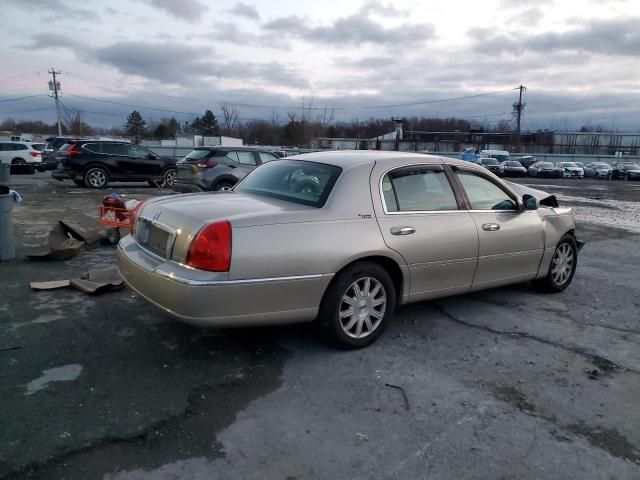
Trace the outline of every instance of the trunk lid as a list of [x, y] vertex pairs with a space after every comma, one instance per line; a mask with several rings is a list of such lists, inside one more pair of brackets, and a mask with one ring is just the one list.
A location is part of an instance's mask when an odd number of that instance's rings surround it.
[[193, 238], [204, 225], [218, 221], [228, 220], [234, 229], [248, 226], [307, 220], [320, 210], [315, 208], [278, 200], [240, 194], [232, 192], [223, 192], [201, 193], [164, 197], [146, 202], [139, 212], [139, 228], [136, 232], [136, 241], [155, 255], [164, 259], [172, 259], [181, 263], [185, 261], [189, 246]]

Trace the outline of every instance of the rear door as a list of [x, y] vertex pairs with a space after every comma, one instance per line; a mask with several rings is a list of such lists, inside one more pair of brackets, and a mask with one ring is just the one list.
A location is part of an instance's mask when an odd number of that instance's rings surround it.
[[421, 165], [401, 166], [386, 172], [377, 164], [372, 173], [372, 190], [377, 191], [382, 205], [380, 210], [376, 205], [376, 215], [386, 245], [401, 254], [409, 267], [411, 277], [410, 294], [412, 301], [450, 294], [463, 293], [470, 290], [477, 261], [478, 249], [478, 234], [473, 220], [454, 193], [449, 178], [442, 165]]
[[475, 224], [479, 240], [479, 251], [477, 268], [473, 282], [473, 289], [478, 289], [532, 279], [536, 276], [544, 250], [545, 234], [541, 218], [535, 210], [520, 210], [517, 197], [498, 181], [483, 173], [459, 167], [451, 166], [466, 196], [470, 215]]
[[129, 175], [131, 167], [126, 148], [126, 144], [105, 142], [91, 144], [96, 146], [97, 151], [96, 159], [99, 160], [107, 165], [112, 176], [121, 176], [121, 177]]

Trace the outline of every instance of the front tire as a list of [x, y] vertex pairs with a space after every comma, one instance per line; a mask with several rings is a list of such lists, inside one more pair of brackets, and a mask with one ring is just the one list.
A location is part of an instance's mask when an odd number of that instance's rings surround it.
[[106, 187], [108, 183], [108, 173], [104, 168], [100, 167], [92, 167], [87, 170], [83, 178], [84, 182], [89, 188], [96, 189], [101, 189]]
[[547, 275], [543, 278], [534, 280], [534, 286], [540, 291], [551, 293], [557, 293], [566, 289], [569, 285], [574, 277], [577, 266], [578, 252], [576, 241], [573, 235], [565, 234], [560, 240], [555, 250]]
[[325, 337], [335, 346], [346, 349], [356, 349], [365, 347], [375, 341], [385, 330], [394, 312], [396, 304], [396, 291], [390, 275], [382, 266], [372, 262], [360, 262], [349, 267], [335, 277], [325, 293], [320, 308], [318, 318], [318, 324]]

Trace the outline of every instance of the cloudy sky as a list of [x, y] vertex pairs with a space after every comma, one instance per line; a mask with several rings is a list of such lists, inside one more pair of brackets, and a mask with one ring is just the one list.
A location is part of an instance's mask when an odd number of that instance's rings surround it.
[[[509, 118], [519, 85], [526, 84], [524, 129], [569, 128], [591, 123], [622, 130], [640, 130], [640, 0], [485, 0], [481, 1], [369, 0], [278, 1], [132, 0], [88, 1], [76, 0], [4, 0], [0, 22], [0, 118], [54, 120], [53, 101], [46, 96], [49, 67], [60, 71], [64, 104], [69, 108], [80, 108], [87, 122], [102, 126], [121, 125], [134, 104], [149, 120], [173, 115], [185, 121], [209, 108], [218, 114], [220, 101], [236, 105], [242, 118], [281, 118], [302, 105], [302, 98], [312, 98], [312, 106], [334, 108], [336, 120], [419, 115], [464, 117], [491, 122]], [[11, 102], [7, 99], [40, 95]], [[446, 99], [484, 95], [452, 101]]]

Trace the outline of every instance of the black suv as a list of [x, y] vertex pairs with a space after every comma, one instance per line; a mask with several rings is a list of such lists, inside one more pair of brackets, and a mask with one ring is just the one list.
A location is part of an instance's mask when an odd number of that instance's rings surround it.
[[159, 185], [172, 187], [176, 172], [176, 158], [160, 157], [144, 147], [126, 142], [87, 140], [75, 140], [64, 145], [59, 149], [57, 159], [57, 169], [52, 172], [52, 177], [58, 180], [71, 179], [78, 185], [93, 188], [105, 188], [109, 181], [146, 181], [154, 186]]
[[269, 150], [249, 147], [197, 147], [184, 158], [177, 163], [177, 175], [172, 188], [179, 192], [192, 192], [214, 190], [228, 190], [257, 166], [280, 158]]

